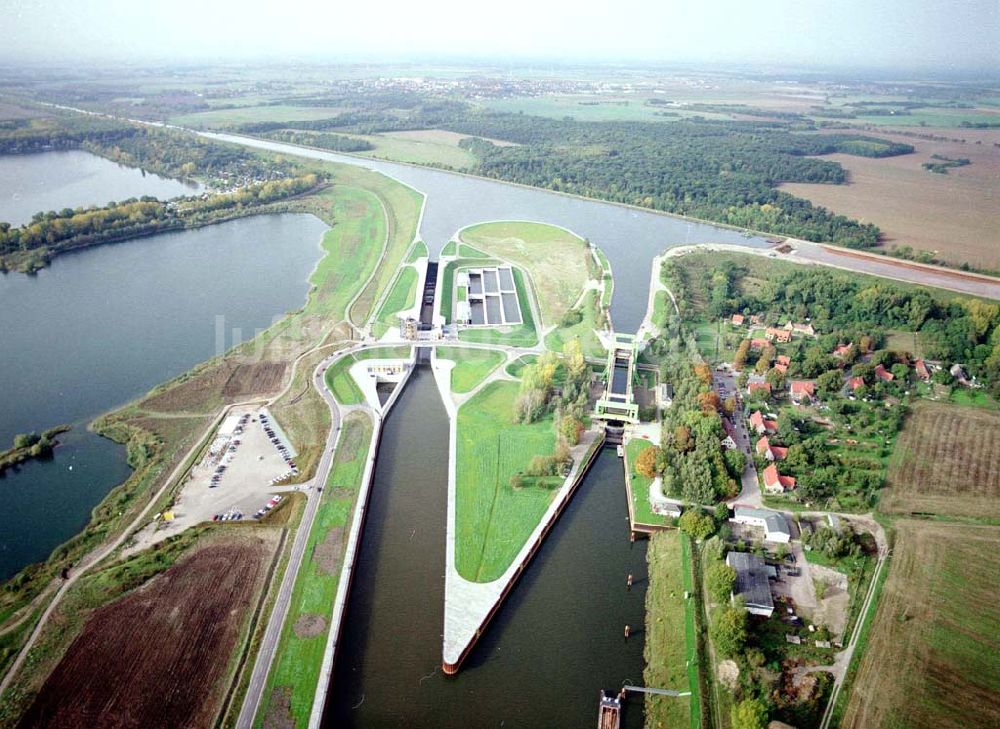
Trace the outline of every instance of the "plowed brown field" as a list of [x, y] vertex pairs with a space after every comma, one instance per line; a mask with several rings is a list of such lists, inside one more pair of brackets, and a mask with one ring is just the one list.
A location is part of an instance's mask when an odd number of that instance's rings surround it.
[[206, 545], [129, 595], [95, 611], [44, 685], [20, 724], [24, 727], [191, 727], [212, 725], [226, 689], [228, 667], [242, 627], [252, 611], [255, 596], [264, 581], [274, 544], [256, 537], [240, 536], [239, 541]]
[[923, 401], [914, 404], [897, 441], [889, 466], [886, 483], [880, 502], [880, 510], [889, 513], [929, 513], [957, 516], [983, 517], [1000, 515], [997, 499], [1000, 494], [1000, 459], [996, 456], [1000, 445], [1000, 412], [989, 410]]

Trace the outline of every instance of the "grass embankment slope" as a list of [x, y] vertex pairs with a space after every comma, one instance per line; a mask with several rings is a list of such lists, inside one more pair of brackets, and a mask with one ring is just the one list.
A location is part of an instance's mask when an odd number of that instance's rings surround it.
[[994, 727], [1000, 725], [1000, 639], [1000, 616], [996, 609], [996, 579], [1000, 571], [1000, 528], [987, 526], [959, 526], [919, 521], [898, 521], [893, 560], [843, 722], [844, 729], [911, 726], [958, 727]]
[[463, 229], [460, 234], [461, 240], [485, 252], [521, 267], [529, 274], [541, 317], [539, 324], [543, 329], [555, 326], [562, 328], [546, 337], [546, 345], [551, 349], [560, 350], [565, 339], [579, 336], [586, 352], [599, 355], [602, 347], [593, 332], [598, 325], [600, 303], [596, 294], [585, 298], [581, 305], [582, 320], [579, 324], [564, 326], [564, 317], [576, 304], [592, 279], [594, 265], [591, 250], [583, 239], [568, 231], [558, 227], [540, 223], [520, 221], [506, 221], [480, 224]]
[[[30, 608], [34, 614], [21, 628], [6, 635], [18, 637], [3, 647], [8, 657], [18, 650], [41, 610], [27, 607], [66, 566], [79, 563], [85, 554], [118, 535], [140, 513], [176, 466], [189, 467], [186, 455], [224, 404], [277, 394], [259, 391], [255, 376], [239, 377], [246, 387], [233, 389], [230, 383], [243, 366], [252, 375], [256, 366], [282, 367], [286, 378], [298, 356], [321, 343], [334, 346], [348, 337], [340, 323], [344, 319], [346, 306], [378, 267], [378, 279], [388, 280], [415, 234], [422, 199], [390, 179], [360, 168], [326, 165], [334, 184], [318, 193], [295, 201], [295, 211], [311, 212], [333, 226], [321, 242], [324, 253], [310, 279], [310, 292], [305, 306], [250, 341], [163, 384], [138, 401], [99, 419], [94, 426], [99, 433], [128, 444], [129, 463], [136, 470], [129, 479], [110, 493], [95, 510], [91, 523], [74, 539], [58, 548], [47, 562], [28, 568], [10, 581], [0, 597], [0, 621], [17, 620]], [[302, 479], [311, 478], [330, 426], [327, 406], [310, 383], [312, 368], [325, 354], [321, 352], [304, 356], [286, 393], [271, 408], [296, 446]], [[389, 258], [378, 265], [385, 237], [378, 227], [383, 204], [392, 209], [389, 250], [399, 251], [395, 265]], [[33, 651], [25, 665], [28, 681], [36, 680], [40, 667]], [[166, 507], [171, 497], [169, 493], [154, 507]], [[45, 643], [49, 627], [39, 640]]]
[[399, 313], [415, 306], [419, 275], [413, 266], [407, 265], [402, 267], [389, 292], [383, 301], [373, 326], [375, 336], [380, 337], [391, 328], [399, 326]]
[[900, 514], [921, 513], [974, 518], [1000, 518], [1000, 471], [996, 454], [1000, 448], [1000, 411], [917, 400], [911, 407], [890, 459], [885, 488], [882, 493], [879, 507], [882, 512]]
[[519, 489], [512, 485], [511, 478], [526, 467], [534, 456], [551, 454], [556, 443], [551, 415], [528, 426], [512, 422], [513, 404], [518, 394], [519, 384], [511, 381], [495, 381], [485, 387], [459, 409], [457, 426], [456, 483], [456, 566], [462, 577], [477, 582], [488, 582], [501, 577], [538, 523], [551, 502], [561, 478], [537, 479], [526, 478]]
[[437, 347], [436, 352], [436, 357], [454, 361], [455, 365], [451, 373], [451, 391], [460, 394], [469, 392], [482, 382], [489, 374], [505, 360], [505, 355], [502, 351], [474, 348], [452, 347]]
[[[649, 584], [646, 596], [646, 620], [644, 685], [681, 691], [691, 690], [697, 695], [697, 672], [694, 668], [694, 681], [690, 676], [689, 659], [692, 666], [695, 662], [693, 615], [689, 626], [687, 613], [693, 611], [692, 601], [684, 599], [686, 588], [683, 570], [690, 568], [682, 560], [681, 535], [676, 529], [657, 533], [651, 536], [647, 553], [649, 569]], [[690, 697], [673, 697], [645, 695], [646, 727], [700, 727], [698, 703]]]
[[357, 412], [345, 418], [338, 448], [308, 540], [303, 564], [297, 576], [286, 620], [255, 724], [261, 726], [281, 725], [291, 719], [295, 726], [306, 726], [312, 708], [332, 617], [332, 611], [338, 586], [352, 513], [360, 487], [373, 432], [373, 424], [367, 415]]

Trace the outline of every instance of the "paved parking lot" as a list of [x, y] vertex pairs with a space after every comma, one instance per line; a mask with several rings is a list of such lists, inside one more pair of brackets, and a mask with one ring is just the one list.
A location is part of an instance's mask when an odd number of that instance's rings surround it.
[[[193, 467], [182, 488], [172, 509], [173, 520], [158, 519], [137, 534], [136, 545], [128, 551], [137, 551], [201, 522], [210, 521], [217, 515], [240, 513], [248, 520], [276, 494], [289, 491], [295, 487], [276, 485], [271, 481], [289, 476], [292, 468], [278, 447], [283, 444], [287, 453], [294, 463], [294, 455], [281, 430], [267, 411], [242, 409], [230, 412], [239, 419], [248, 416], [238, 431], [228, 435], [217, 435], [200, 462]], [[272, 428], [277, 445], [265, 430], [265, 425]], [[213, 477], [217, 475], [219, 479], [213, 487]], [[226, 467], [220, 474], [217, 469], [221, 466]]]

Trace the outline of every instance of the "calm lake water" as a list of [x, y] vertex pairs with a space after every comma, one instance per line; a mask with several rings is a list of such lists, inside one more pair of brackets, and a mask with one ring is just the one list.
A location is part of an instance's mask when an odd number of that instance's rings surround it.
[[216, 354], [219, 340], [225, 350], [305, 303], [308, 277], [320, 255], [319, 241], [327, 226], [309, 214], [253, 217], [190, 231], [174, 232], [62, 255], [35, 276], [11, 273], [0, 277], [0, 382], [4, 382], [0, 412], [0, 444], [7, 448], [16, 433], [43, 429], [67, 422], [76, 424], [51, 461], [32, 463], [0, 479], [0, 579], [8, 577], [26, 564], [46, 557], [50, 550], [84, 527], [93, 506], [127, 475], [121, 448], [84, 430], [88, 421]]
[[197, 183], [178, 181], [124, 166], [84, 151], [72, 150], [23, 155], [0, 156], [0, 220], [16, 227], [29, 222], [35, 213], [94, 205], [103, 205], [109, 202], [148, 195], [164, 200], [179, 196], [195, 194], [202, 189]]

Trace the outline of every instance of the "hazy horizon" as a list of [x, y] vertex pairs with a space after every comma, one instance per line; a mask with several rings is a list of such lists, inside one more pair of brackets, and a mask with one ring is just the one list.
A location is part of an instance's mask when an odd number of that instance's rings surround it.
[[994, 0], [974, 0], [957, 4], [934, 0], [892, 1], [876, 5], [865, 1], [773, 0], [765, 5], [729, 0], [714, 0], [694, 8], [677, 1], [626, 0], [609, 9], [592, 10], [565, 0], [546, 2], [512, 0], [499, 9], [476, 8], [455, 0], [435, 0], [422, 6], [393, 0], [379, 4], [335, 7], [311, 0], [294, 0], [284, 3], [176, 0], [169, 4], [147, 6], [122, 0], [0, 0], [7, 32], [0, 63], [33, 65], [84, 62], [174, 63], [275, 62], [325, 63], [413, 62], [581, 65], [645, 64], [703, 64], [754, 67], [918, 71], [948, 76], [957, 72], [990, 72], [1000, 65], [1000, 5]]

